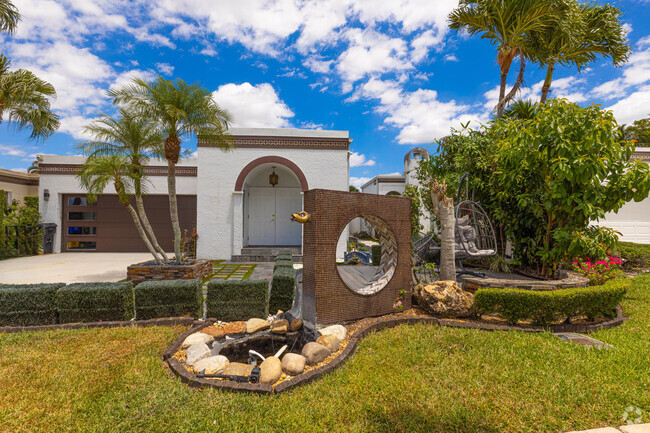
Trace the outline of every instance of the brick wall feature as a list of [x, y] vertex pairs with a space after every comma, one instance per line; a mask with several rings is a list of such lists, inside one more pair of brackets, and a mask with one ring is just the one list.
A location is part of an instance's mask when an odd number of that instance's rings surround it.
[[194, 263], [186, 265], [158, 265], [154, 263], [146, 262], [130, 265], [127, 269], [127, 280], [137, 284], [149, 280], [163, 280], [186, 279], [203, 279], [212, 273], [212, 264], [211, 260], [196, 260]]
[[[411, 277], [410, 200], [405, 197], [355, 193], [317, 189], [304, 192], [304, 210], [311, 214], [311, 222], [304, 225], [303, 238], [303, 317], [310, 322], [324, 324], [341, 322], [393, 313], [393, 305], [401, 290], [411, 291]], [[337, 271], [336, 250], [339, 235], [350, 221], [361, 215], [378, 228], [383, 257], [380, 266], [385, 274], [372, 283], [378, 291], [370, 294], [357, 293], [345, 284]], [[410, 308], [410, 296], [405, 296], [403, 302], [406, 309]], [[392, 277], [384, 278], [391, 270]]]

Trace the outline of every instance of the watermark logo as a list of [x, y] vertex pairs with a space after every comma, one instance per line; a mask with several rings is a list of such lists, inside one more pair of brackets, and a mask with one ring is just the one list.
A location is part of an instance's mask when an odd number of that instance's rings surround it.
[[622, 414], [622, 418], [625, 423], [629, 425], [635, 424], [639, 424], [643, 423], [643, 418], [644, 412], [640, 408], [632, 406], [628, 406]]

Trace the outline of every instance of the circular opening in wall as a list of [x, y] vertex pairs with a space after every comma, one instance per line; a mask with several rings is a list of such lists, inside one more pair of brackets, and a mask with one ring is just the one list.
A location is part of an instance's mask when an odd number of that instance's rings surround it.
[[395, 235], [386, 222], [377, 217], [370, 215], [360, 215], [349, 222], [342, 231], [338, 240], [338, 251], [345, 251], [342, 257], [337, 256], [337, 268], [339, 275], [348, 288], [358, 294], [365, 295], [372, 295], [377, 293], [385, 287], [393, 277], [397, 264], [397, 244]]

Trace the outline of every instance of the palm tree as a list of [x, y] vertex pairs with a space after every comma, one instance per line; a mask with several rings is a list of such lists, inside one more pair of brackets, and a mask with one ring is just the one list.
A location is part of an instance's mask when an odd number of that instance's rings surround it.
[[32, 162], [32, 164], [27, 169], [27, 173], [31, 173], [38, 174], [40, 171], [39, 167], [39, 163], [38, 159], [37, 159]]
[[174, 234], [174, 250], [177, 263], [181, 260], [180, 244], [181, 232], [178, 217], [175, 174], [175, 166], [179, 160], [181, 149], [181, 138], [196, 136], [203, 142], [228, 151], [232, 146], [227, 130], [232, 118], [227, 111], [220, 108], [212, 98], [210, 92], [200, 85], [189, 85], [180, 79], [166, 80], [161, 76], [154, 80], [150, 81], [140, 78], [134, 78], [130, 84], [108, 91], [115, 104], [123, 104], [136, 114], [150, 120], [155, 123], [164, 137], [164, 154], [168, 164], [168, 189], [170, 205], [170, 213]]
[[152, 244], [149, 240], [143, 228], [137, 213], [130, 203], [130, 199], [131, 195], [129, 191], [130, 187], [135, 181], [132, 175], [134, 167], [126, 157], [115, 154], [104, 156], [97, 156], [87, 159], [78, 172], [76, 176], [79, 180], [82, 186], [88, 191], [90, 200], [94, 201], [97, 196], [103, 193], [107, 186], [112, 183], [117, 193], [120, 203], [126, 207], [130, 214], [136, 226], [138, 233], [157, 263], [161, 265], [162, 261], [158, 255]]
[[49, 83], [36, 77], [32, 72], [21, 69], [10, 71], [10, 60], [0, 53], [0, 125], [3, 120], [3, 116], [7, 114], [7, 119], [20, 129], [30, 126], [32, 130], [29, 139], [44, 139], [50, 136], [59, 126], [59, 116], [50, 111], [50, 97], [56, 97], [55, 88]]
[[143, 203], [144, 181], [144, 165], [149, 159], [150, 155], [158, 157], [162, 157], [162, 137], [152, 123], [134, 116], [121, 108], [117, 119], [105, 114], [84, 129], [85, 133], [95, 138], [77, 145], [77, 149], [89, 158], [114, 155], [127, 156], [131, 170], [130, 174], [133, 181], [136, 206], [139, 217], [154, 248], [163, 259], [167, 260], [164, 250], [160, 246], [146, 214]]
[[503, 118], [514, 120], [528, 120], [533, 118], [537, 111], [537, 105], [533, 101], [529, 99], [524, 100], [520, 99], [513, 103], [506, 109], [505, 109], [503, 114]]
[[0, 0], [0, 31], [10, 34], [14, 32], [21, 17], [17, 9], [10, 0]]
[[[555, 14], [550, 0], [460, 0], [459, 5], [449, 16], [449, 25], [451, 29], [456, 31], [465, 30], [471, 35], [480, 34], [482, 38], [489, 39], [497, 48], [497, 61], [500, 67], [500, 83], [499, 102], [495, 108], [497, 112], [497, 118], [502, 117], [504, 108], [516, 93], [523, 82], [523, 75], [525, 68], [525, 60], [528, 55], [526, 35], [532, 31], [544, 29]], [[517, 55], [520, 60], [520, 70], [515, 84], [509, 94], [505, 94], [507, 78], [511, 65]]]
[[601, 5], [591, 3], [585, 4], [580, 4], [575, 0], [556, 0], [559, 6], [558, 13], [554, 23], [543, 29], [530, 32], [528, 44], [532, 57], [542, 66], [546, 66], [546, 75], [542, 89], [540, 102], [545, 103], [550, 89], [554, 70], [557, 64], [565, 66], [575, 66], [580, 70], [586, 65], [596, 60], [599, 55], [610, 58], [615, 66], [619, 66], [627, 61], [630, 51], [625, 30], [620, 19], [622, 12], [617, 8], [609, 4]]

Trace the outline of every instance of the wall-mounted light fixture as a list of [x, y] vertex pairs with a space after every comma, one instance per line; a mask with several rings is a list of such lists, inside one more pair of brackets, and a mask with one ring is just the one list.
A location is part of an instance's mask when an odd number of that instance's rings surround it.
[[269, 183], [274, 187], [278, 184], [279, 180], [279, 178], [278, 174], [275, 173], [275, 167], [273, 167], [273, 171], [272, 174], [269, 175]]
[[50, 194], [48, 189], [44, 189], [43, 196], [44, 201], [48, 201], [50, 196]]

